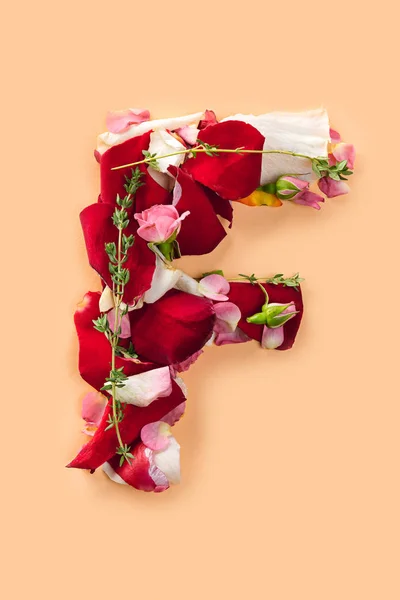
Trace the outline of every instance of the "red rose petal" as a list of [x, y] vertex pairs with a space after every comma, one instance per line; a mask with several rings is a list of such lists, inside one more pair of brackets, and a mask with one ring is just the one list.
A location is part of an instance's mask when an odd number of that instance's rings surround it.
[[[261, 307], [265, 301], [265, 297], [258, 285], [253, 285], [247, 282], [231, 282], [229, 296], [229, 300], [238, 306], [241, 311], [242, 317], [238, 325], [240, 329], [253, 339], [261, 342], [263, 331], [263, 325], [258, 325], [247, 323], [246, 318], [260, 311]], [[286, 350], [291, 348], [294, 342], [302, 319], [303, 309], [302, 295], [300, 290], [296, 291], [294, 288], [281, 285], [266, 284], [262, 284], [269, 294], [269, 302], [286, 304], [294, 301], [296, 309], [299, 313], [284, 325], [284, 343], [276, 349], [280, 350]]]
[[182, 362], [201, 349], [212, 335], [215, 318], [213, 303], [207, 299], [176, 290], [171, 290], [155, 303], [145, 305], [142, 309], [130, 312], [132, 339], [136, 351], [141, 359], [157, 363], [161, 365], [169, 365]]
[[[203, 187], [194, 181], [192, 177], [180, 169], [171, 166], [169, 170], [176, 179], [178, 184], [181, 188], [181, 195], [179, 200], [175, 206], [180, 215], [186, 211], [191, 211], [182, 223], [180, 232], [178, 236], [179, 245], [182, 255], [196, 255], [207, 254], [216, 248], [226, 235], [226, 231], [220, 222], [217, 216], [210, 198], [212, 196], [217, 196], [210, 190], [206, 191]], [[229, 202], [221, 200], [223, 202]]]
[[[260, 184], [262, 154], [248, 154], [222, 153], [218, 156], [208, 156], [204, 153], [200, 153], [195, 157], [187, 160], [182, 168], [192, 175], [194, 179], [218, 193], [222, 198], [230, 200], [237, 200], [251, 194]], [[218, 146], [224, 149], [234, 149], [242, 147], [248, 150], [262, 150], [265, 138], [261, 133], [252, 126], [243, 122], [232, 120], [210, 126], [200, 132], [199, 139], [213, 146]]]
[[[184, 394], [178, 384], [172, 380], [172, 392], [170, 396], [156, 400], [146, 407], [138, 407], [127, 403], [124, 407], [124, 416], [119, 425], [120, 433], [124, 444], [130, 444], [138, 437], [143, 426], [149, 423], [161, 420], [163, 416], [176, 407], [185, 400]], [[84, 445], [76, 457], [67, 466], [72, 468], [95, 469], [99, 467], [105, 462], [109, 461], [115, 454], [116, 450], [119, 445], [114, 428], [106, 430], [108, 426], [108, 417], [113, 410], [109, 404], [106, 409], [98, 429], [93, 437], [88, 443]]]
[[141, 491], [155, 491], [156, 485], [149, 473], [150, 466], [150, 462], [145, 453], [147, 447], [141, 442], [139, 441], [131, 445], [131, 452], [134, 456], [134, 458], [130, 460], [130, 464], [125, 460], [121, 467], [119, 466], [120, 456], [116, 454], [109, 462], [114, 471], [129, 485]]
[[[115, 205], [117, 193], [122, 197], [126, 194], [124, 187], [123, 187], [126, 182], [125, 176], [131, 176], [133, 167], [112, 171], [113, 167], [144, 160], [143, 150], [147, 150], [149, 146], [151, 132], [146, 133], [111, 147], [101, 157], [100, 166], [101, 192], [102, 202]], [[145, 166], [141, 164], [141, 170], [145, 171]]]
[[[109, 375], [111, 362], [111, 347], [109, 342], [103, 334], [94, 329], [93, 320], [100, 316], [99, 305], [100, 293], [96, 292], [88, 292], [75, 312], [74, 319], [79, 342], [79, 370], [82, 377], [87, 383], [99, 391], [103, 387], [105, 380]], [[116, 368], [124, 367], [124, 371], [127, 376], [138, 374], [154, 368], [154, 365], [150, 363], [136, 363], [132, 361], [117, 357], [116, 360]]]
[[[112, 282], [109, 270], [109, 258], [105, 251], [105, 242], [118, 242], [118, 231], [111, 220], [115, 208], [110, 204], [98, 203], [89, 206], [81, 212], [80, 216], [90, 265], [94, 268], [106, 284], [112, 288]], [[129, 304], [137, 297], [141, 296], [150, 288], [155, 268], [156, 259], [155, 255], [148, 247], [146, 242], [139, 236], [135, 236], [134, 246], [128, 250], [128, 259], [124, 266], [130, 270], [130, 278], [125, 287], [124, 301]], [[137, 225], [132, 216], [130, 223], [125, 231], [126, 235], [135, 233]]]

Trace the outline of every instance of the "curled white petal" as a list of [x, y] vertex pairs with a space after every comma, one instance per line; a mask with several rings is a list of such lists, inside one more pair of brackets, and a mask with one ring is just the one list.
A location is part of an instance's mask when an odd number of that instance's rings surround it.
[[143, 299], [145, 303], [153, 303], [160, 299], [165, 293], [174, 288], [176, 284], [181, 276], [182, 272], [179, 270], [169, 266], [157, 255], [156, 258], [156, 267], [154, 272], [150, 289], [145, 292]]
[[181, 271], [181, 275], [175, 285], [175, 288], [193, 295], [200, 296], [205, 296], [201, 292], [199, 286], [199, 282], [190, 276], [182, 272]]
[[[327, 157], [330, 134], [329, 120], [327, 112], [324, 108], [297, 113], [273, 112], [261, 115], [248, 115], [238, 114], [223, 120], [239, 120], [251, 124], [265, 137], [264, 150], [282, 150], [294, 152], [313, 157]], [[316, 177], [312, 170], [310, 160], [283, 154], [264, 154], [262, 160], [261, 185], [275, 181], [281, 176], [287, 174], [295, 174], [308, 181], [313, 181]]]
[[165, 397], [170, 395], [172, 391], [172, 385], [169, 367], [161, 367], [136, 375], [130, 376], [124, 382], [124, 386], [116, 389], [116, 396], [119, 401], [141, 407], [145, 407], [159, 398]]
[[[150, 140], [149, 151], [151, 155], [161, 156], [185, 150], [186, 148], [176, 137], [164, 130], [157, 130], [151, 133]], [[157, 167], [161, 173], [167, 173], [170, 166], [179, 166], [185, 158], [185, 153], [158, 159], [157, 160]]]
[[180, 446], [173, 436], [171, 436], [169, 445], [165, 450], [158, 452], [154, 452], [153, 457], [154, 463], [166, 477], [171, 485], [178, 484], [180, 483]]
[[115, 145], [120, 144], [127, 140], [141, 135], [147, 132], [162, 129], [167, 129], [171, 131], [175, 130], [187, 125], [196, 124], [203, 118], [205, 112], [199, 112], [185, 116], [161, 119], [148, 121], [135, 125], [130, 126], [128, 130], [124, 132], [113, 134], [115, 133], [106, 132], [98, 136], [97, 145], [97, 150], [101, 155], [109, 148]]
[[113, 296], [112, 291], [108, 286], [105, 286], [99, 300], [99, 308], [100, 312], [107, 312], [113, 308], [114, 308], [114, 300]]
[[102, 469], [110, 479], [116, 483], [120, 484], [127, 485], [125, 481], [118, 475], [108, 462], [107, 462], [102, 465]]

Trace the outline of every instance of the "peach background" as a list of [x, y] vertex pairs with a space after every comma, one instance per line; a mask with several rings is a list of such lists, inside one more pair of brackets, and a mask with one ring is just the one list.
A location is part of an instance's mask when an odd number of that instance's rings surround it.
[[[2, 542], [6, 550], [1, 588], [5, 599], [156, 598], [194, 600], [202, 598], [267, 598], [273, 600], [399, 599], [399, 521], [398, 266], [399, 206], [398, 173], [398, 13], [390, 0], [373, 5], [363, 2], [254, 2], [150, 3], [40, 0], [10, 4], [3, 9], [2, 176], [2, 340], [3, 360], [2, 383]], [[103, 129], [106, 109], [130, 106], [148, 106], [155, 117], [182, 114], [207, 107], [214, 108], [220, 117], [237, 111], [298, 110], [323, 105], [329, 109], [333, 125], [358, 147], [358, 162], [350, 196], [328, 201], [320, 212], [289, 205], [280, 210], [236, 208], [233, 233], [211, 256], [183, 260], [190, 273], [220, 267], [231, 276], [242, 271], [262, 274], [302, 272], [307, 314], [293, 351], [267, 354], [254, 345], [210, 349], [185, 377], [191, 393], [186, 417], [175, 429], [182, 446], [183, 484], [162, 495], [149, 495], [111, 484], [100, 471], [95, 475], [63, 469], [82, 443], [79, 401], [87, 388], [77, 375], [77, 347], [72, 322], [73, 309], [85, 291], [99, 286], [86, 261], [77, 213], [97, 198], [98, 172], [92, 153], [96, 135]]]

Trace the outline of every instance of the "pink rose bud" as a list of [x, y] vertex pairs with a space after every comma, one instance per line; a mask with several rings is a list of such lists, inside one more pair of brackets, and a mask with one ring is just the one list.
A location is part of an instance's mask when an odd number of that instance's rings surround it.
[[309, 183], [300, 179], [294, 177], [288, 176], [282, 176], [276, 183], [276, 195], [279, 199], [284, 200], [292, 200], [299, 194], [304, 191], [308, 189]]
[[173, 205], [154, 205], [152, 207], [134, 215], [139, 224], [137, 234], [147, 241], [157, 244], [168, 242], [172, 242], [176, 237], [180, 231], [181, 223], [191, 212], [186, 210], [181, 216]]

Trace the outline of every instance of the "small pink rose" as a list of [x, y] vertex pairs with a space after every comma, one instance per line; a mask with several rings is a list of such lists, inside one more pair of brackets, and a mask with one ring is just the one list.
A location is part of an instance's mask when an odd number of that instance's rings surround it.
[[148, 242], [157, 243], [163, 243], [170, 239], [173, 235], [177, 235], [180, 231], [181, 223], [191, 212], [186, 210], [181, 216], [173, 205], [154, 205], [152, 207], [134, 215], [139, 224], [138, 235]]

